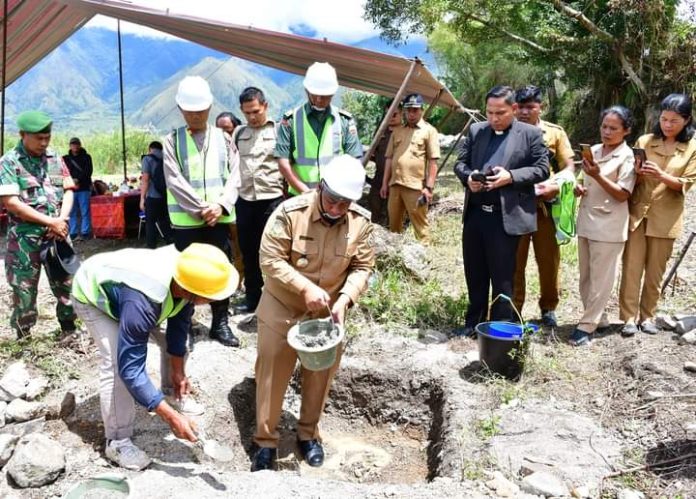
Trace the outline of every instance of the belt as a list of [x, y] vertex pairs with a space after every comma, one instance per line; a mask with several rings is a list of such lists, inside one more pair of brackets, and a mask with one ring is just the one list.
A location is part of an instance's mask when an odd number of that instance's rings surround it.
[[472, 206], [476, 207], [478, 209], [487, 213], [492, 213], [496, 211], [500, 211], [501, 210], [501, 206], [496, 204], [477, 204]]

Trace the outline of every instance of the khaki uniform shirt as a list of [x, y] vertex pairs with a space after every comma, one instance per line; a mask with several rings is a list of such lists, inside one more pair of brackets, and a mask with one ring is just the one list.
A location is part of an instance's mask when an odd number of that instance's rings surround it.
[[[262, 297], [257, 310], [258, 317], [272, 329], [285, 337], [289, 328], [304, 317], [308, 317], [301, 293], [311, 282], [323, 289], [330, 295], [332, 304], [341, 293], [346, 294], [354, 304], [366, 287], [375, 259], [372, 243], [372, 226], [369, 212], [353, 202], [345, 217], [332, 226], [325, 222], [319, 213], [319, 191], [313, 190], [283, 202], [272, 214], [265, 228], [260, 247], [260, 265], [266, 277]], [[328, 316], [328, 311], [317, 315]]]
[[264, 126], [256, 128], [246, 125], [237, 127], [233, 133], [233, 141], [239, 150], [241, 186], [239, 190], [239, 197], [247, 201], [253, 201], [277, 198], [283, 195], [283, 177], [278, 168], [278, 162], [274, 155], [276, 143], [276, 126], [274, 120], [268, 120]]
[[[167, 188], [172, 194], [181, 208], [191, 216], [200, 218], [200, 213], [208, 204], [198, 195], [184, 176], [178, 163], [174, 145], [175, 139], [175, 132], [167, 134], [163, 147], [163, 166]], [[239, 168], [239, 153], [227, 134], [224, 134], [227, 140], [228, 154], [229, 175], [225, 184], [223, 194], [216, 200], [208, 200], [220, 204], [229, 215], [233, 212], [238, 193], [240, 183]], [[199, 151], [207, 154], [208, 135], [207, 131], [212, 128], [208, 125], [205, 132], [196, 132], [192, 137]]]
[[[577, 235], [594, 241], [619, 243], [627, 241], [629, 216], [628, 201], [619, 201], [612, 196], [595, 180], [588, 175], [584, 175], [583, 184], [587, 190], [580, 202], [577, 218]], [[634, 189], [636, 178], [634, 163], [634, 156], [631, 148], [624, 142], [607, 156], [601, 157], [603, 144], [598, 144], [592, 147], [593, 156], [600, 168], [601, 174], [630, 193]]]
[[404, 126], [396, 127], [392, 133], [385, 156], [392, 159], [391, 166], [391, 177], [388, 185], [402, 185], [408, 188], [420, 190], [425, 186], [425, 176], [430, 159], [440, 159], [440, 151], [437, 130], [431, 125], [421, 119], [414, 127]]
[[630, 231], [635, 230], [645, 218], [646, 221], [646, 236], [663, 238], [676, 239], [682, 232], [685, 193], [689, 190], [696, 179], [696, 138], [692, 138], [688, 143], [677, 143], [673, 155], [667, 155], [664, 147], [663, 140], [650, 133], [640, 137], [636, 143], [636, 147], [645, 149], [647, 158], [668, 174], [678, 178], [683, 186], [682, 191], [675, 191], [658, 180], [639, 175], [639, 179], [630, 201]]
[[552, 169], [552, 173], [556, 173], [565, 168], [567, 159], [574, 159], [574, 154], [568, 136], [562, 127], [556, 124], [542, 120], [538, 123], [542, 131], [544, 142], [549, 151], [549, 161]]

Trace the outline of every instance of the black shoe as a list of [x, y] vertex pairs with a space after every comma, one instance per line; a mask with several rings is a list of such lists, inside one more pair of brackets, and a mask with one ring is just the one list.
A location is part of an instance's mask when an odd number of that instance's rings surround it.
[[314, 439], [312, 440], [302, 441], [298, 440], [298, 444], [300, 452], [303, 458], [307, 463], [309, 465], [313, 467], [319, 467], [323, 465], [324, 459], [324, 452], [321, 444], [318, 440]]
[[254, 313], [256, 309], [256, 305], [253, 305], [248, 303], [243, 303], [233, 307], [233, 310], [235, 315], [244, 314]]
[[582, 346], [588, 346], [591, 342], [592, 338], [591, 335], [586, 332], [576, 328], [570, 337], [570, 344], [577, 347]]
[[213, 310], [213, 318], [209, 334], [210, 338], [216, 340], [225, 346], [236, 347], [240, 347], [240, 341], [234, 334], [229, 326], [226, 305], [224, 310]]
[[476, 332], [474, 326], [465, 325], [460, 327], [455, 328], [453, 332], [453, 337], [458, 337], [462, 338], [467, 337], [474, 339], [477, 337]]
[[542, 310], [541, 319], [541, 325], [548, 327], [558, 327], [557, 320], [555, 315], [555, 311], [551, 310]]
[[274, 467], [277, 455], [277, 449], [261, 447], [255, 451], [253, 458], [250, 471], [253, 472], [264, 470], [274, 470]]

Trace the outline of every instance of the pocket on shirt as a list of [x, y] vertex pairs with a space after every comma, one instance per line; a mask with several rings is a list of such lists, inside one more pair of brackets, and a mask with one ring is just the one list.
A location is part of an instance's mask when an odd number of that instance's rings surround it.
[[[318, 252], [318, 243], [313, 240], [297, 239], [292, 241], [291, 258], [291, 263], [294, 267], [299, 268], [307, 267], [307, 265], [317, 258]], [[308, 260], [306, 265], [302, 264], [298, 265], [298, 261], [302, 259]]]
[[343, 257], [349, 259], [353, 257], [357, 252], [357, 242], [351, 240], [344, 237], [337, 240], [335, 250], [335, 255], [338, 257]]

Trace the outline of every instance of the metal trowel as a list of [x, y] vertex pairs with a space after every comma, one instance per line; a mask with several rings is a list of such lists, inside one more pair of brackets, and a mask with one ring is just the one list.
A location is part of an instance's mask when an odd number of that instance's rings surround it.
[[224, 462], [232, 461], [234, 457], [234, 451], [228, 446], [221, 444], [216, 440], [207, 438], [201, 433], [197, 435], [198, 439], [194, 445], [201, 449], [205, 455], [217, 461]]

